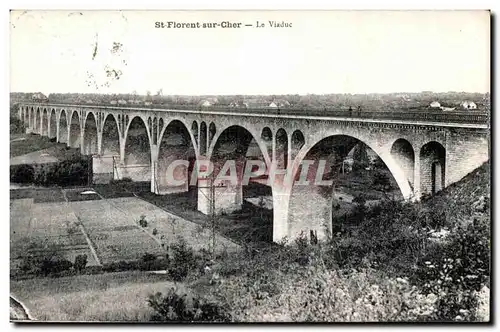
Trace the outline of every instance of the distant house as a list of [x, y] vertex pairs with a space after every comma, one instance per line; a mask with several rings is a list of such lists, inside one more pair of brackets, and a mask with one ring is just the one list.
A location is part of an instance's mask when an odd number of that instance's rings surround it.
[[286, 100], [282, 99], [278, 99], [273, 101], [267, 106], [270, 107], [276, 108], [279, 107], [289, 107], [290, 105], [290, 103]]
[[213, 103], [211, 101], [207, 100], [203, 100], [199, 102], [198, 105], [198, 106], [203, 107], [209, 107], [213, 105]]
[[87, 102], [85, 103], [89, 104], [93, 104], [95, 102], [93, 100], [89, 99], [85, 101]]
[[434, 108], [441, 108], [441, 104], [439, 102], [435, 101], [433, 101], [429, 106], [429, 107]]
[[122, 99], [120, 99], [119, 101], [118, 99], [118, 104], [122, 105], [127, 104], [127, 101]]
[[238, 108], [245, 108], [248, 106], [242, 101], [234, 101], [229, 104], [229, 107]]
[[152, 102], [150, 101], [146, 101], [145, 100], [144, 105], [148, 106], [152, 105]]
[[38, 102], [43, 101], [48, 101], [48, 97], [43, 94], [44, 93], [39, 92], [38, 93], [34, 93], [31, 98], [33, 102], [34, 101]]
[[110, 104], [115, 105], [118, 103], [116, 100], [112, 100], [111, 99]]
[[464, 101], [461, 105], [462, 108], [467, 109], [477, 109], [477, 107], [476, 103], [475, 103], [471, 101]]

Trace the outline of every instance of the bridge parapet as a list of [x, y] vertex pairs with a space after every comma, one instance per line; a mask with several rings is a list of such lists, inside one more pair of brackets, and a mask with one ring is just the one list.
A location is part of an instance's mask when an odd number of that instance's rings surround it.
[[72, 104], [23, 103], [22, 105], [28, 106], [51, 107], [63, 107], [65, 108], [76, 107], [107, 110], [138, 111], [173, 112], [180, 111], [206, 114], [245, 115], [255, 116], [298, 117], [342, 118], [374, 120], [396, 120], [430, 122], [455, 123], [476, 124], [488, 124], [490, 120], [489, 112], [484, 110], [450, 111], [423, 109], [419, 110], [409, 109], [394, 109], [385, 111], [373, 110], [351, 110], [343, 108], [275, 108], [271, 107], [261, 108], [246, 108], [215, 106], [202, 107], [187, 105], [152, 105], [137, 107], [137, 105], [126, 105], [112, 106], [105, 104], [82, 104], [78, 105]]

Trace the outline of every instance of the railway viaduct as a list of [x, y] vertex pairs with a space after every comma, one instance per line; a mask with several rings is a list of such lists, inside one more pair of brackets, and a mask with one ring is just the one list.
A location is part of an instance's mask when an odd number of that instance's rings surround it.
[[[320, 183], [299, 187], [294, 182], [288, 186], [283, 179], [287, 176], [296, 180], [308, 160], [325, 160], [323, 164], [312, 165], [310, 170], [321, 168], [329, 169], [345, 157], [352, 148], [361, 141], [378, 155], [393, 175], [405, 199], [419, 199], [422, 194], [432, 194], [457, 181], [489, 159], [490, 124], [488, 115], [482, 112], [411, 112], [404, 110], [391, 112], [261, 109], [200, 108], [181, 106], [164, 109], [129, 107], [125, 106], [68, 105], [40, 103], [19, 104], [18, 115], [30, 132], [53, 138], [74, 148], [80, 148], [82, 154], [94, 156], [94, 173], [111, 173], [114, 179], [128, 177], [138, 181], [151, 181], [151, 191], [157, 194], [186, 191], [192, 167], [183, 165], [175, 169], [177, 177], [187, 179], [182, 185], [169, 184], [164, 174], [173, 160], [210, 160], [220, 169], [226, 160], [235, 160], [238, 176], [242, 176], [241, 162], [251, 159], [263, 160], [268, 167], [276, 169], [276, 179], [266, 183], [272, 188], [273, 216], [273, 240], [279, 243], [284, 237], [291, 239], [303, 232], [322, 238], [330, 231], [333, 190], [322, 190]], [[243, 202], [242, 186], [240, 181], [238, 185], [220, 185], [213, 188], [215, 213], [239, 209]], [[206, 178], [198, 180], [198, 210], [206, 214], [210, 213], [212, 207], [208, 197], [212, 183]], [[314, 197], [317, 218], [304, 218], [302, 207], [309, 197]]]

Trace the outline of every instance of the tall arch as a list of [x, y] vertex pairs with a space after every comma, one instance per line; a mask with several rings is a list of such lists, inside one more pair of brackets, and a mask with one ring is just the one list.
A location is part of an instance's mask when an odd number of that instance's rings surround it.
[[101, 144], [99, 156], [93, 158], [93, 179], [94, 183], [106, 183], [113, 179], [119, 179], [120, 175], [118, 172], [118, 165], [120, 162], [120, 140], [121, 140], [118, 127], [118, 122], [113, 114], [109, 113], [105, 118], [102, 127], [100, 144]]
[[273, 135], [271, 130], [269, 127], [265, 127], [262, 129], [261, 136], [261, 140], [264, 144], [266, 147], [269, 156], [270, 155], [271, 157], [272, 154], [273, 140]]
[[49, 122], [49, 114], [47, 109], [45, 107], [42, 112], [41, 132], [41, 135], [44, 136], [48, 136]]
[[305, 138], [303, 134], [300, 130], [296, 130], [292, 132], [291, 141], [291, 155], [292, 153], [291, 159], [293, 160], [300, 150], [305, 143]]
[[89, 112], [85, 118], [83, 136], [83, 146], [82, 151], [84, 155], [94, 155], [98, 153], [98, 136], [97, 123], [93, 112]]
[[207, 126], [205, 122], [203, 120], [200, 125], [200, 129], [199, 142], [200, 155], [206, 155], [207, 153], [208, 146], [207, 137]]
[[406, 178], [412, 187], [414, 186], [415, 162], [415, 155], [413, 147], [410, 142], [405, 139], [400, 138], [395, 141], [392, 145], [391, 150], [391, 155], [397, 162], [402, 168]]
[[214, 123], [212, 121], [209, 126], [209, 134], [208, 145], [212, 144], [213, 139], [216, 133], [216, 127]]
[[57, 137], [57, 117], [56, 112], [54, 108], [50, 109], [49, 124], [48, 136], [52, 139]]
[[[189, 190], [189, 184], [192, 174], [192, 172], [196, 158], [195, 146], [191, 134], [185, 124], [179, 120], [173, 120], [165, 127], [164, 131], [160, 133], [160, 139], [158, 143], [158, 159], [154, 177], [156, 192], [158, 194], [165, 194], [181, 192], [185, 192]], [[197, 190], [192, 190], [193, 195], [192, 199], [196, 199]], [[187, 166], [182, 164], [174, 164], [179, 161], [187, 162]]]
[[35, 124], [34, 122], [35, 133], [40, 134], [41, 134], [41, 127], [42, 117], [40, 108], [38, 108], [36, 109], [35, 118]]
[[426, 143], [421, 149], [420, 152], [420, 194], [434, 194], [442, 190], [445, 186], [446, 164], [446, 150], [440, 143], [433, 141]]
[[146, 182], [151, 182], [151, 146], [150, 137], [147, 125], [141, 117], [137, 115], [130, 122], [125, 134], [124, 151], [124, 164], [122, 168], [122, 177], [128, 177], [135, 181]]
[[58, 141], [62, 143], [68, 143], [69, 123], [67, 112], [67, 111], [63, 109], [60, 111], [59, 120], [59, 132]]
[[[288, 205], [285, 210], [287, 217], [279, 216], [284, 222], [279, 228], [275, 240], [279, 240], [283, 235], [293, 239], [302, 233], [319, 239], [324, 238], [332, 231], [332, 204], [345, 195], [342, 185], [338, 180], [342, 178], [342, 166], [348, 154], [356, 145], [363, 144], [370, 148], [381, 160], [388, 176], [392, 178], [391, 182], [396, 183], [402, 197], [409, 198], [412, 192], [404, 172], [390, 153], [390, 149], [386, 150], [383, 146], [376, 145], [354, 136], [339, 133], [317, 137], [313, 142], [306, 142], [293, 162], [290, 193]], [[314, 162], [307, 166], [307, 162]], [[363, 194], [365, 190], [359, 189]], [[309, 197], [305, 201], [303, 197]]]
[[69, 124], [69, 143], [68, 145], [72, 148], [76, 148], [80, 147], [81, 142], [81, 135], [80, 118], [79, 114], [76, 110], [71, 113], [71, 118]]
[[276, 158], [275, 162], [278, 169], [283, 169], [287, 168], [288, 164], [288, 139], [287, 132], [282, 128], [280, 128], [276, 133], [275, 139], [276, 141], [275, 146], [276, 154]]
[[196, 120], [192, 121], [191, 130], [195, 140], [195, 144], [198, 144], [198, 128], [198, 124]]
[[[261, 165], [263, 172], [266, 162], [265, 151], [265, 147], [258, 136], [256, 137], [248, 130], [238, 125], [233, 125], [217, 133], [214, 137], [214, 141], [208, 154], [210, 161], [213, 166], [213, 172], [217, 178], [215, 179], [215, 191], [214, 204], [216, 213], [220, 213], [223, 211], [228, 213], [240, 210], [244, 204], [246, 198], [256, 199], [259, 195], [258, 190], [253, 189], [257, 187], [265, 192], [266, 199], [272, 204], [272, 191], [270, 187], [267, 187], [267, 182], [257, 177], [250, 177], [245, 180], [243, 176], [248, 161], [255, 160], [250, 163], [257, 163]], [[198, 196], [198, 209], [204, 213], [210, 213], [210, 205], [208, 199], [210, 191], [208, 189], [210, 182], [206, 182], [199, 181], [200, 193]], [[251, 171], [256, 172], [256, 168], [252, 167]], [[268, 225], [272, 230], [272, 221]], [[270, 238], [272, 233], [270, 230], [269, 234]]]

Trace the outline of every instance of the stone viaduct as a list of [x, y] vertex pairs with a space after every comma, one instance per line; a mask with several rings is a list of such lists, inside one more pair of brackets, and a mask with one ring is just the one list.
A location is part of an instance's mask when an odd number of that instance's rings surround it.
[[[28, 126], [27, 131], [53, 138], [74, 148], [80, 148], [82, 154], [94, 156], [94, 173], [104, 173], [115, 179], [129, 177], [137, 181], [151, 181], [151, 192], [163, 194], [188, 190], [188, 181], [181, 185], [171, 186], [163, 175], [172, 161], [180, 159], [189, 161], [210, 160], [217, 166], [230, 159], [238, 163], [251, 159], [258, 159], [296, 180], [305, 160], [326, 160], [326, 164], [313, 166], [329, 169], [343, 159], [358, 142], [366, 144], [380, 157], [392, 174], [405, 199], [418, 199], [425, 193], [432, 194], [457, 181], [489, 159], [490, 124], [488, 115], [481, 112], [403, 111], [389, 112], [264, 109], [256, 110], [221, 108], [200, 108], [181, 106], [165, 109], [36, 103], [19, 104], [18, 116]], [[277, 242], [286, 237], [291, 240], [302, 232], [323, 238], [331, 228], [333, 189], [320, 196], [320, 185], [311, 184], [307, 186], [285, 185], [283, 181], [276, 180], [268, 184], [272, 191], [273, 213], [273, 240]], [[214, 202], [215, 214], [239, 209], [243, 202], [242, 185], [222, 185], [215, 188]], [[198, 210], [206, 214], [210, 213], [211, 205], [208, 196], [211, 181], [198, 179]], [[193, 170], [191, 166], [182, 166], [175, 171], [182, 178], [188, 179]], [[315, 199], [314, 209], [308, 208], [307, 199]], [[241, 166], [237, 175], [241, 178]], [[310, 218], [312, 212], [318, 218]]]

